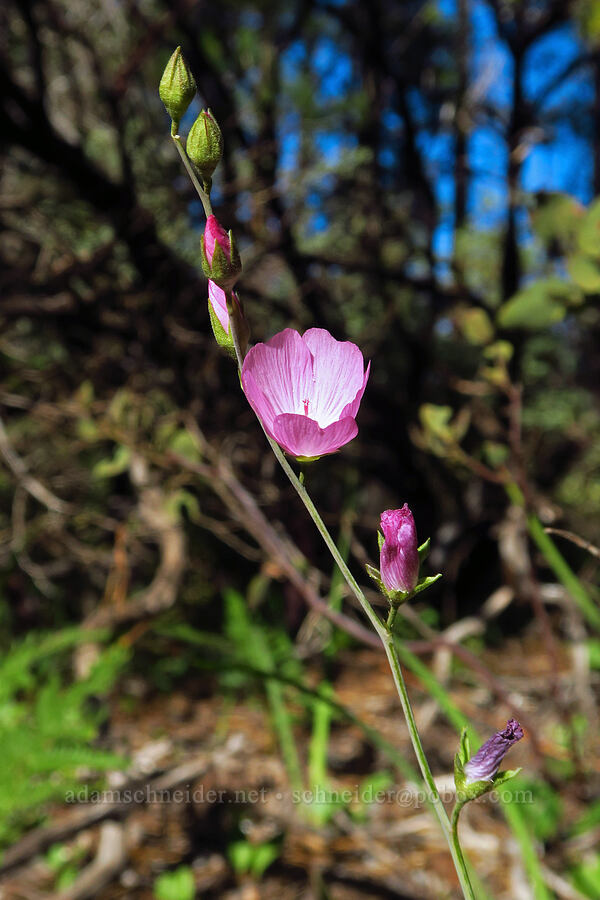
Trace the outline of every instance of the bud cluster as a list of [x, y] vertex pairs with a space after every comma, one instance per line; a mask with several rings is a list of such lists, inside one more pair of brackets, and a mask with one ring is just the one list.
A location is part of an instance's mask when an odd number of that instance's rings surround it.
[[203, 271], [209, 280], [208, 305], [210, 319], [214, 335], [218, 345], [235, 357], [234, 332], [243, 356], [249, 337], [249, 331], [238, 296], [233, 293], [233, 288], [242, 271], [241, 259], [232, 232], [227, 233], [211, 212], [210, 195], [213, 174], [222, 158], [223, 150], [223, 137], [220, 127], [210, 109], [200, 111], [188, 134], [184, 154], [178, 132], [180, 121], [196, 95], [196, 84], [179, 46], [168, 61], [159, 85], [159, 95], [171, 118], [171, 133], [194, 181], [193, 170], [199, 175], [201, 186], [195, 181], [207, 214], [205, 231], [201, 241], [201, 258]]

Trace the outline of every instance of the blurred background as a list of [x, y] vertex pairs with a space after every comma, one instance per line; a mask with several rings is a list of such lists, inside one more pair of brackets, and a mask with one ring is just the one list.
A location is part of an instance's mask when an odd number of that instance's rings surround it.
[[598, 0], [222, 0], [218, 3], [146, 0], [6, 0], [0, 12], [0, 651], [0, 890], [2, 898], [314, 898], [452, 898], [459, 890], [437, 823], [419, 795], [412, 751], [383, 654], [270, 452], [229, 361], [211, 335], [199, 248], [204, 213], [173, 145], [157, 88], [164, 66], [179, 43], [194, 74], [199, 94], [180, 126], [184, 136], [202, 107], [212, 108], [226, 144], [211, 196], [218, 218], [237, 235], [245, 266], [239, 288], [255, 343], [286, 327], [323, 327], [358, 344], [373, 364], [355, 442], [307, 469], [307, 486], [355, 574], [367, 588], [364, 563], [376, 563], [380, 511], [410, 503], [421, 539], [433, 539], [427, 570], [445, 577], [400, 615], [396, 632], [430, 766], [451, 798], [453, 758], [463, 724], [482, 740], [516, 715], [527, 733], [507, 762], [523, 768], [512, 802], [477, 802], [462, 814], [462, 842], [480, 877], [478, 898], [600, 898], [599, 676], [600, 354], [600, 7]]

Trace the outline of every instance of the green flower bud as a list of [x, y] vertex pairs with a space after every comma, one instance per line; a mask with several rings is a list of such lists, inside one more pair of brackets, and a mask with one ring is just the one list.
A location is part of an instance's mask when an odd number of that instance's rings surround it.
[[172, 134], [176, 134], [181, 119], [195, 96], [196, 90], [196, 85], [193, 77], [182, 54], [181, 47], [177, 47], [169, 60], [161, 78], [159, 88], [159, 95], [172, 120]]
[[206, 185], [210, 190], [211, 177], [221, 159], [223, 150], [223, 137], [219, 126], [210, 110], [202, 110], [191, 128], [187, 138], [186, 147], [187, 155], [195, 166]]

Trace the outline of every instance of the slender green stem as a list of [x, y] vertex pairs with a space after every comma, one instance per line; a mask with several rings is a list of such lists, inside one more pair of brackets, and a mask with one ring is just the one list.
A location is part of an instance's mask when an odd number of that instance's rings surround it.
[[338, 550], [310, 497], [287, 461], [278, 445], [267, 436], [267, 439], [277, 459], [306, 508], [345, 579], [381, 640], [388, 660], [406, 721], [413, 747], [421, 773], [429, 792], [429, 798], [433, 805], [448, 844], [464, 895], [467, 900], [475, 900], [463, 857], [457, 855], [452, 839], [449, 820], [435, 783], [421, 743], [391, 630], [377, 616]]
[[398, 612], [398, 607], [394, 605], [395, 606], [390, 606], [390, 608], [386, 624], [387, 628], [392, 632]]
[[[276, 458], [307, 510], [343, 576], [379, 637], [386, 653], [406, 721], [413, 747], [422, 776], [429, 792], [429, 799], [433, 805], [451, 853], [464, 896], [468, 900], [475, 900], [464, 860], [456, 854], [452, 839], [449, 820], [435, 783], [421, 743], [390, 627], [379, 619], [347, 565], [304, 486], [298, 478], [277, 443], [270, 438], [259, 419], [268, 442]], [[232, 327], [240, 377], [243, 363], [243, 358]], [[390, 611], [392, 625], [395, 618]]]
[[464, 804], [464, 803], [457, 800], [452, 813], [451, 821], [452, 841], [455, 855], [469, 885], [472, 897], [473, 895], [469, 879], [468, 871], [462, 850], [458, 834], [458, 822], [460, 813]]
[[384, 634], [380, 634], [406, 721], [414, 751], [424, 780], [429, 791], [429, 797], [433, 805], [449, 847], [464, 896], [468, 900], [475, 900], [466, 865], [460, 847], [457, 852], [456, 844], [451, 834], [448, 818], [442, 801], [440, 797], [421, 743], [405, 683], [393, 636], [391, 630], [385, 629]]
[[[434, 807], [451, 853], [464, 896], [468, 900], [475, 900], [462, 854], [458, 857], [453, 843], [449, 820], [437, 789], [421, 743], [404, 680], [391, 629], [395, 618], [392, 609], [387, 625], [380, 620], [355, 579], [320, 516], [302, 481], [296, 475], [279, 446], [267, 433], [259, 419], [267, 440], [278, 462], [307, 510], [344, 578], [382, 642], [392, 673], [421, 773], [429, 792], [429, 798]], [[182, 146], [178, 135], [172, 135], [190, 177], [200, 197], [207, 217], [212, 214], [210, 199], [201, 187]], [[231, 331], [240, 379], [242, 374], [243, 356], [230, 307], [231, 297], [227, 298]]]
[[179, 134], [172, 134], [171, 136], [175, 144], [190, 178], [197, 192], [202, 203], [205, 214], [207, 218], [212, 214], [212, 208], [209, 195], [202, 187], [195, 173], [181, 142], [181, 138]]

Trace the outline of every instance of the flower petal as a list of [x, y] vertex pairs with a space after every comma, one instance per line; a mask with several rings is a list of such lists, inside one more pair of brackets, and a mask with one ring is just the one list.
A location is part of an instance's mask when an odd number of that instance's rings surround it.
[[294, 414], [283, 414], [276, 417], [273, 424], [273, 436], [286, 452], [295, 457], [318, 457], [335, 452], [357, 435], [358, 428], [354, 419], [348, 417], [333, 423], [324, 429], [319, 427], [318, 423], [307, 416]]
[[340, 418], [348, 416], [355, 418], [358, 412], [363, 395], [366, 387], [370, 372], [370, 360], [365, 372], [362, 386], [357, 393], [353, 401], [347, 404], [341, 411]]
[[228, 260], [231, 254], [229, 237], [214, 215], [210, 215], [207, 219], [204, 232], [205, 250], [206, 255], [211, 265], [214, 254], [215, 243], [217, 240]]
[[[341, 418], [344, 411], [346, 415], [353, 415], [345, 410], [355, 403], [357, 396], [365, 387], [364, 362], [360, 349], [354, 343], [337, 341], [326, 329], [312, 328], [305, 332], [302, 339], [313, 356], [313, 385], [310, 397], [311, 401], [309, 414], [318, 421], [322, 428]], [[361, 392], [356, 409], [362, 396]]]
[[380, 567], [381, 577], [387, 590], [408, 592], [413, 590], [418, 581], [419, 565], [418, 545], [416, 529], [413, 515], [408, 505], [404, 504], [401, 509], [384, 511], [381, 515], [380, 524], [385, 539], [380, 552]]
[[273, 407], [269, 399], [261, 389], [257, 383], [251, 371], [244, 367], [242, 374], [242, 386], [248, 401], [270, 437], [276, 439], [273, 433], [273, 424], [278, 412]]
[[276, 415], [287, 413], [303, 413], [303, 401], [310, 396], [309, 392], [312, 380], [312, 355], [297, 331], [290, 329], [285, 329], [266, 343], [259, 343], [249, 351], [244, 361], [242, 372], [242, 383], [246, 391], [244, 379], [247, 373], [251, 373], [258, 388], [268, 400]]
[[224, 331], [227, 335], [229, 328], [229, 317], [227, 308], [227, 304], [225, 292], [212, 281], [208, 280], [208, 291], [209, 301]]

